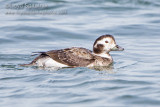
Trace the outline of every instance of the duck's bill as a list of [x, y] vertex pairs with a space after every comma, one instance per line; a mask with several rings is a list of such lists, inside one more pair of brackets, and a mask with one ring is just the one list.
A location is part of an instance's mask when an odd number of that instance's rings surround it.
[[117, 45], [110, 50], [112, 51], [123, 51], [125, 49], [123, 48], [118, 45]]

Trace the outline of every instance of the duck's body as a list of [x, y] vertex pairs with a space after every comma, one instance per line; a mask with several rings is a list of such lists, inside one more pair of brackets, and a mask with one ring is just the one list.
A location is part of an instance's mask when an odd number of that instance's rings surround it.
[[112, 57], [111, 59], [109, 58], [101, 57], [97, 55], [92, 53], [91, 51], [84, 48], [73, 47], [71, 48], [64, 49], [58, 50], [54, 50], [46, 52], [38, 52], [41, 53], [41, 54], [33, 60], [30, 64], [25, 64], [28, 65], [36, 66], [51, 67], [53, 66], [58, 67], [85, 67], [102, 66], [107, 66], [113, 62]]
[[[109, 53], [112, 49], [117, 50], [123, 50], [123, 48], [121, 48], [117, 45], [116, 44], [114, 39], [113, 36], [109, 35], [104, 35], [100, 37], [95, 41], [93, 48], [93, 52], [87, 49], [83, 48], [75, 47], [58, 50], [53, 50], [45, 52], [37, 52], [41, 54], [33, 60], [30, 64], [25, 64], [22, 66], [34, 66], [51, 67], [87, 67], [102, 66], [106, 66], [110, 65], [113, 61], [113, 60]], [[107, 48], [106, 46], [107, 44]]]

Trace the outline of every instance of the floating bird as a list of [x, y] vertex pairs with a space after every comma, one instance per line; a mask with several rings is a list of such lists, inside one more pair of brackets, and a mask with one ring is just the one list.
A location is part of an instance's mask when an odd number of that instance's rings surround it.
[[48, 67], [60, 67], [58, 68], [67, 67], [94, 67], [98, 66], [100, 67], [104, 67], [108, 66], [113, 63], [113, 60], [110, 54], [108, 53], [111, 51], [123, 51], [124, 49], [117, 45], [115, 40], [113, 36], [106, 34], [108, 35], [103, 35], [96, 39], [93, 45], [93, 51], [91, 51], [87, 49], [79, 47], [75, 47], [63, 49], [57, 50], [53, 50], [45, 52], [36, 52], [39, 53], [39, 56], [34, 59], [31, 63], [20, 65], [23, 66], [31, 66]]

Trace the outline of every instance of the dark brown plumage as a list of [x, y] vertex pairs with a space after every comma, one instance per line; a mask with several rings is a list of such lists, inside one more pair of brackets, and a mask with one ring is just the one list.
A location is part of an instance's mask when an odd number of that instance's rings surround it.
[[76, 48], [72, 47], [74, 48], [70, 48], [58, 50], [53, 50], [46, 52], [38, 52], [42, 54], [41, 55], [34, 59], [31, 63], [32, 64], [34, 64], [38, 59], [46, 57], [49, 57], [60, 63], [70, 66], [75, 67], [73, 66], [80, 67], [85, 66], [90, 64], [94, 62], [94, 60], [95, 60], [93, 55], [92, 55], [91, 51], [84, 48]]
[[93, 50], [95, 54], [99, 54], [103, 52], [104, 45], [102, 44], [98, 44], [96, 48], [94, 46]]

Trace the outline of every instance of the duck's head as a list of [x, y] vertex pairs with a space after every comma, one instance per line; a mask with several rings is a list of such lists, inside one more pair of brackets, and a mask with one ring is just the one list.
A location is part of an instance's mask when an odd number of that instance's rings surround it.
[[122, 51], [125, 49], [117, 45], [113, 36], [111, 35], [106, 34], [108, 35], [103, 35], [96, 39], [93, 46], [93, 52], [96, 54], [100, 54], [105, 53], [105, 54], [110, 52], [111, 51]]

